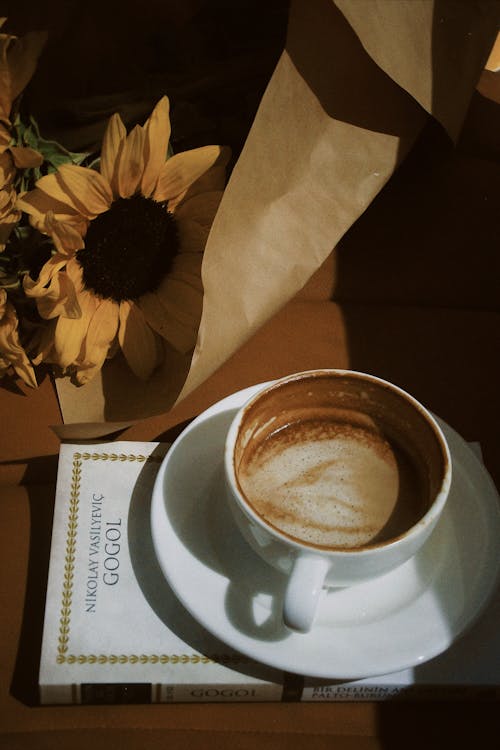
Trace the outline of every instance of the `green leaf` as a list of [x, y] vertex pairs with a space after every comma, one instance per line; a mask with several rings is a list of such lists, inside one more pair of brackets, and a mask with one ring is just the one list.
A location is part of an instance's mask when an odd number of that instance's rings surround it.
[[[72, 152], [68, 150], [61, 144], [54, 140], [50, 140], [43, 137], [40, 133], [39, 127], [34, 117], [30, 115], [29, 120], [29, 124], [25, 124], [18, 116], [15, 121], [14, 128], [17, 144], [29, 146], [42, 154], [45, 163], [45, 171], [55, 171], [62, 165], [66, 163], [81, 164], [88, 158], [90, 154], [83, 152]], [[37, 178], [44, 173], [42, 169]]]

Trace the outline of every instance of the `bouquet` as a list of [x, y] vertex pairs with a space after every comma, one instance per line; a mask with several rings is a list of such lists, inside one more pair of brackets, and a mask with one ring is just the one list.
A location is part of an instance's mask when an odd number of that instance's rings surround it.
[[[170, 145], [169, 99], [163, 95], [144, 125], [136, 125], [128, 134], [118, 113], [110, 117], [99, 154], [76, 154], [42, 138], [32, 117], [25, 123], [18, 113], [12, 122], [13, 98], [21, 85], [20, 81], [9, 98], [3, 96], [3, 131], [2, 246], [0, 286], [0, 376], [15, 371], [29, 386], [36, 386], [35, 366], [48, 362], [59, 375], [68, 375], [76, 385], [86, 384], [119, 349], [135, 376], [146, 381], [165, 358], [164, 340], [183, 353], [194, 348], [202, 306], [201, 262], [207, 236], [223, 192], [229, 150], [211, 145], [173, 155]], [[3, 34], [3, 75], [10, 80], [16, 79], [9, 49], [16, 39]], [[29, 70], [34, 71], [33, 49], [27, 48]]]
[[147, 121], [127, 132], [118, 113], [110, 117], [99, 153], [76, 154], [42, 138], [33, 119], [18, 117], [18, 98], [34, 69], [42, 46], [1, 34], [0, 81], [0, 376], [14, 374], [35, 387], [37, 367], [50, 366], [57, 376], [56, 385], [65, 423], [118, 423], [161, 413], [199, 386], [280, 309], [298, 293], [390, 179], [433, 116], [456, 142], [472, 94], [497, 31], [497, 7], [478, 15], [475, 3], [457, 6], [452, 0], [416, 4], [379, 2], [375, 13], [370, 2], [291, 0], [286, 41], [227, 185], [228, 148], [209, 146], [173, 154], [170, 145], [169, 98], [160, 95]]

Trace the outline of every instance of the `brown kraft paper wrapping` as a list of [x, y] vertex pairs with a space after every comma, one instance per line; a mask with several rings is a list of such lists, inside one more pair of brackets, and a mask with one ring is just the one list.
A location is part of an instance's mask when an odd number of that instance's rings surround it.
[[302, 288], [343, 236], [381, 190], [414, 143], [431, 114], [441, 123], [452, 139], [456, 139], [472, 95], [496, 36], [500, 6], [491, 2], [456, 3], [451, 0], [292, 0], [286, 45], [267, 88], [241, 154], [228, 183], [208, 239], [202, 269], [205, 301], [194, 355], [181, 355], [168, 347], [164, 364], [147, 383], [135, 379], [120, 356], [108, 361], [99, 376], [79, 389], [66, 378], [55, 381], [65, 426], [57, 431], [68, 439], [102, 436], [125, 424], [163, 412], [200, 385]]

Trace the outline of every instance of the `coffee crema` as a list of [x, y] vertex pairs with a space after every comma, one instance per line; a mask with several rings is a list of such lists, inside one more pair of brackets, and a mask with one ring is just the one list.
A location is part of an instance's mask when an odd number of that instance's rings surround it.
[[236, 471], [241, 491], [250, 505], [266, 522], [292, 538], [315, 547], [353, 549], [380, 543], [396, 537], [418, 522], [426, 510], [427, 489], [417, 465], [393, 439], [388, 437], [372, 418], [356, 410], [321, 407], [301, 410], [286, 422], [268, 425], [257, 439], [250, 439], [241, 453]]

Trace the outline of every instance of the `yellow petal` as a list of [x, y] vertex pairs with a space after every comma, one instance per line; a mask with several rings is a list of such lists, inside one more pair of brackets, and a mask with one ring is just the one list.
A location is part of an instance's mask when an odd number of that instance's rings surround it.
[[7, 371], [11, 365], [16, 372], [30, 387], [36, 387], [36, 380], [32, 366], [26, 353], [21, 345], [18, 333], [18, 318], [14, 307], [7, 299], [6, 290], [0, 289], [0, 359], [3, 369]]
[[42, 297], [50, 294], [50, 284], [59, 271], [67, 262], [67, 258], [63, 255], [56, 253], [44, 264], [39, 274], [38, 279], [34, 280], [27, 273], [23, 278], [23, 286], [26, 295], [30, 297]]
[[29, 386], [35, 388], [38, 386], [35, 375], [34, 370], [26, 354], [24, 353], [20, 360], [17, 361], [13, 366], [14, 369], [18, 376]]
[[37, 151], [29, 147], [21, 147], [11, 146], [10, 151], [13, 157], [15, 166], [22, 169], [40, 166], [44, 160], [43, 156]]
[[217, 161], [222, 149], [218, 146], [205, 146], [195, 149], [175, 154], [161, 168], [156, 188], [153, 195], [156, 201], [173, 200], [185, 191], [211, 167]]
[[[16, 204], [17, 208], [27, 213], [30, 217], [30, 221], [35, 228], [45, 233], [45, 216], [50, 210], [56, 218], [61, 221], [67, 221], [76, 226], [81, 226], [83, 232], [87, 224], [87, 220], [83, 217], [71, 206], [67, 203], [58, 200], [39, 188], [35, 188], [33, 191], [27, 192], [19, 196]], [[47, 176], [56, 179], [54, 174]]]
[[39, 328], [37, 339], [33, 345], [33, 349], [38, 353], [32, 357], [33, 363], [37, 365], [44, 361], [51, 362], [53, 359], [54, 335], [57, 321], [56, 319], [48, 320], [41, 330]]
[[221, 152], [214, 165], [183, 192], [179, 194], [176, 198], [169, 201], [169, 210], [173, 212], [177, 212], [177, 207], [182, 204], [187, 200], [201, 193], [217, 191], [223, 191], [225, 187], [227, 178], [227, 167], [231, 154], [231, 149], [228, 147], [221, 147]]
[[179, 279], [182, 275], [189, 276], [191, 280], [190, 283], [196, 286], [201, 285], [201, 273], [203, 258], [203, 254], [197, 253], [187, 253], [179, 253], [174, 259], [171, 271], [169, 275]]
[[203, 301], [203, 286], [201, 277], [202, 253], [179, 253], [175, 258], [172, 271], [163, 280], [155, 292], [146, 293], [140, 297], [137, 303], [141, 308], [150, 326], [160, 335], [172, 344], [174, 348], [181, 352], [186, 353], [192, 350], [196, 342]]
[[181, 220], [185, 218], [196, 222], [203, 227], [210, 228], [216, 214], [223, 195], [223, 191], [213, 191], [199, 194], [198, 194], [184, 201], [177, 209], [175, 213], [176, 217]]
[[[81, 214], [87, 218], [93, 218], [92, 213], [88, 211], [69, 189], [58, 172], [42, 176], [37, 182], [34, 190], [22, 196], [22, 201], [28, 205], [32, 205], [45, 214], [49, 210], [53, 210], [55, 214], [62, 213], [66, 214], [75, 213]], [[35, 215], [27, 209], [22, 209]]]
[[198, 289], [203, 289], [202, 284], [201, 271], [203, 259], [203, 255], [199, 253], [181, 253], [176, 256], [174, 260], [171, 272], [169, 273], [169, 277], [185, 280], [188, 283]]
[[64, 164], [59, 169], [59, 174], [66, 188], [73, 197], [76, 205], [80, 212], [91, 218], [108, 210], [113, 200], [112, 192], [108, 181], [98, 172], [92, 169], [75, 165]]
[[101, 369], [102, 365], [98, 367], [90, 363], [84, 363], [76, 362], [71, 369], [72, 375], [72, 381], [81, 386], [85, 385], [93, 379]]
[[119, 304], [111, 300], [102, 300], [97, 306], [89, 324], [87, 334], [84, 343], [81, 358], [85, 364], [92, 364], [94, 368], [100, 369], [105, 360], [118, 329], [119, 313]]
[[54, 354], [56, 363], [65, 369], [76, 363], [83, 347], [84, 341], [89, 325], [98, 303], [97, 298], [88, 293], [81, 293], [78, 298], [81, 311], [81, 317], [76, 319], [71, 319], [60, 316], [57, 321], [54, 338]]
[[127, 137], [120, 158], [118, 170], [118, 185], [119, 195], [124, 198], [131, 197], [137, 190], [141, 181], [144, 169], [144, 142], [145, 138], [143, 128], [137, 125], [133, 129]]
[[71, 319], [78, 319], [81, 315], [81, 311], [73, 282], [66, 272], [61, 272], [53, 277], [46, 294], [37, 300], [37, 308], [40, 315], [47, 320], [60, 316], [60, 315]]
[[172, 274], [165, 279], [157, 293], [161, 295], [162, 299], [168, 300], [168, 305], [175, 308], [178, 319], [182, 314], [182, 319], [196, 331], [200, 321], [203, 297], [200, 288], [193, 285], [184, 277], [176, 277]]
[[145, 166], [141, 184], [141, 191], [144, 196], [149, 197], [154, 189], [161, 169], [166, 160], [167, 155], [168, 143], [170, 138], [171, 130], [169, 114], [169, 100], [165, 95], [157, 104], [144, 127], [145, 134], [144, 151], [144, 162]]
[[11, 182], [14, 177], [16, 172], [11, 154], [7, 151], [0, 154], [0, 186], [2, 187]]
[[45, 228], [52, 238], [57, 251], [63, 254], [71, 254], [85, 247], [84, 241], [79, 231], [69, 224], [62, 221], [58, 221], [55, 217], [52, 211], [49, 211], [45, 218]]
[[118, 168], [120, 157], [126, 138], [126, 129], [119, 114], [115, 113], [109, 120], [103, 139], [101, 152], [100, 169], [101, 173], [110, 185], [115, 198], [119, 197], [118, 184]]
[[66, 272], [68, 276], [71, 280], [77, 294], [83, 291], [85, 291], [83, 282], [82, 273], [82, 268], [79, 263], [75, 258], [70, 259], [66, 266]]
[[148, 325], [142, 312], [135, 303], [126, 301], [120, 304], [120, 315], [119, 342], [125, 357], [131, 369], [137, 377], [143, 380], [147, 380], [161, 360], [161, 350], [155, 334]]
[[[143, 312], [145, 318], [153, 330], [157, 332], [160, 336], [172, 344], [175, 349], [183, 353], [191, 351], [196, 343], [198, 323], [191, 320], [190, 316], [186, 316], [183, 311], [160, 296], [157, 292], [142, 295], [137, 303]], [[199, 298], [202, 300], [202, 293]]]

